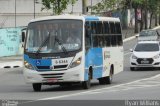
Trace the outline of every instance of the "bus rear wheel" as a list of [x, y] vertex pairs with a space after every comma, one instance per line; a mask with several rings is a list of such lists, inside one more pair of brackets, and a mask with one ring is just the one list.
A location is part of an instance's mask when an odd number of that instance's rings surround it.
[[106, 84], [111, 84], [112, 83], [113, 75], [113, 69], [111, 69], [110, 74], [110, 75], [106, 77]]
[[43, 84], [39, 83], [33, 83], [32, 86], [33, 86], [33, 90], [37, 92], [40, 91], [41, 91], [41, 85]]
[[103, 85], [104, 83], [105, 85], [105, 81], [106, 79], [105, 78], [107, 77], [105, 77], [97, 79], [99, 80], [99, 84]]
[[113, 73], [113, 68], [111, 68], [110, 71], [110, 75], [106, 77], [101, 78], [97, 79], [99, 80], [99, 84], [103, 84], [101, 85], [106, 84], [111, 84], [112, 83]]

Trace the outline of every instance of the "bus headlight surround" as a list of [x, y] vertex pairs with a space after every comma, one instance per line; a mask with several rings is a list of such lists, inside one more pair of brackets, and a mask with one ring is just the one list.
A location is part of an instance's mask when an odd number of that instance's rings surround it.
[[32, 65], [26, 61], [24, 61], [24, 67], [28, 69], [34, 69]]
[[72, 63], [69, 68], [73, 68], [81, 64], [81, 57], [76, 60], [77, 61], [72, 62]]

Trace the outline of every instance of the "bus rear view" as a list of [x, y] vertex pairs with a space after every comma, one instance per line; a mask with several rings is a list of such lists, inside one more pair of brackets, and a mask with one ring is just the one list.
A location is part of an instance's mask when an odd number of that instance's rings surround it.
[[[95, 43], [94, 39], [96, 35], [102, 37], [103, 34], [99, 33], [100, 34], [92, 34], [86, 30], [89, 24], [92, 20], [92, 18], [86, 18], [83, 16], [61, 15], [59, 16], [53, 16], [42, 18], [37, 19], [32, 21], [28, 24], [26, 37], [25, 41], [24, 52], [24, 68], [23, 72], [25, 79], [26, 83], [32, 84], [34, 91], [40, 91], [42, 85], [62, 85], [60, 86], [75, 84], [81, 84], [84, 89], [90, 88], [90, 83], [91, 79], [98, 79], [101, 85], [106, 82], [111, 83], [111, 76], [115, 73], [122, 71], [123, 64], [123, 60], [118, 60], [115, 61], [108, 58], [113, 57], [116, 59], [115, 56], [106, 56], [113, 52], [107, 50], [113, 50], [111, 49], [106, 49], [106, 46], [101, 47], [99, 46], [95, 47], [91, 44], [88, 45], [87, 40], [89, 37], [90, 43]], [[113, 51], [119, 50], [117, 51], [122, 52], [122, 44], [120, 47], [116, 46]], [[114, 67], [114, 63], [113, 65], [112, 62], [118, 63], [117, 61], [121, 63]], [[95, 30], [101, 30], [97, 26]], [[94, 20], [96, 19], [93, 18], [94, 23], [98, 23]], [[119, 30], [121, 29], [119, 25]], [[107, 33], [103, 35], [108, 35]], [[121, 52], [120, 54], [124, 55]], [[123, 36], [119, 36], [120, 38]], [[118, 69], [118, 71], [115, 70]], [[97, 20], [100, 21], [102, 20]], [[101, 39], [104, 40], [106, 39]]]

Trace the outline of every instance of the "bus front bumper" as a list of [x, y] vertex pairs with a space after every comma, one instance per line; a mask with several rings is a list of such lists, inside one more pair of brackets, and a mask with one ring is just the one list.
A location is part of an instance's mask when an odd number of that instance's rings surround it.
[[69, 69], [62, 71], [47, 71], [39, 72], [35, 70], [31, 70], [26, 68], [24, 68], [23, 72], [26, 83], [52, 83], [67, 82], [80, 82], [84, 80], [84, 76], [81, 75], [84, 75], [82, 67], [77, 67], [75, 68]]

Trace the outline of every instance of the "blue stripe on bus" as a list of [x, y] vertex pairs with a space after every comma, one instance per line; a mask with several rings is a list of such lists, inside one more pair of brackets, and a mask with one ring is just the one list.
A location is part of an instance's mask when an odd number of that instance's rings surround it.
[[25, 54], [24, 55], [24, 61], [26, 61], [31, 64], [31, 65], [35, 67], [38, 66], [51, 66], [52, 64], [52, 63], [51, 59], [35, 59], [29, 58], [29, 56]]
[[102, 56], [103, 52], [102, 54], [102, 48], [94, 48], [90, 49], [87, 53], [85, 57], [85, 71], [84, 80], [88, 80], [88, 75], [89, 67], [92, 66], [93, 70], [93, 79], [101, 78], [102, 77], [103, 67], [103, 54]]
[[85, 16], [85, 20], [88, 21], [93, 21], [91, 20], [95, 21], [93, 20], [99, 20], [99, 18], [95, 16]]

